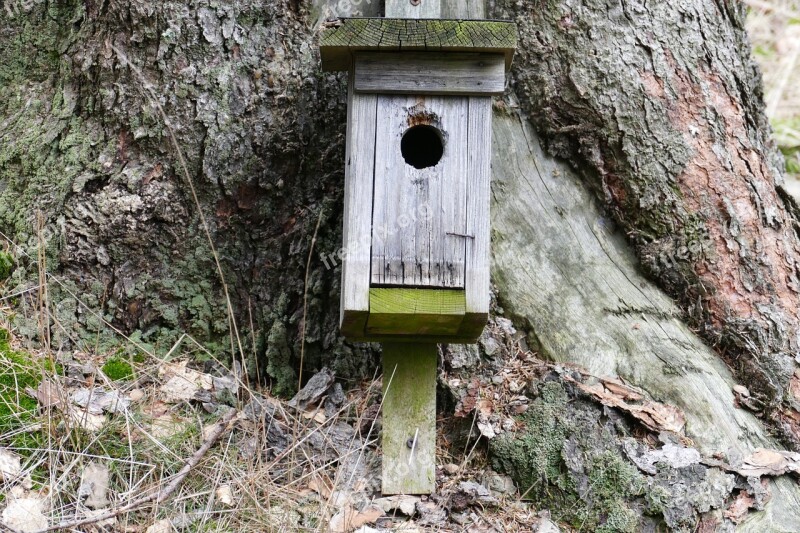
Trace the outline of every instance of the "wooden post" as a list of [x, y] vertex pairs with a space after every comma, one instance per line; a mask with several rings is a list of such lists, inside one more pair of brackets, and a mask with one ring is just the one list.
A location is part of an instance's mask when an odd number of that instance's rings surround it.
[[425, 19], [429, 18], [433, 19], [442, 17], [441, 6], [441, 0], [386, 0], [386, 18], [402, 18]]
[[[382, 423], [382, 438], [383, 460], [382, 491], [384, 495], [403, 494], [431, 494], [435, 489], [436, 439], [436, 385], [438, 346], [434, 344], [400, 344], [384, 343], [383, 348], [383, 387], [384, 397]], [[441, 18], [441, 0], [386, 0], [386, 18]]]
[[404, 494], [431, 494], [435, 488], [436, 426], [436, 386], [438, 345], [428, 343], [412, 344], [386, 343], [383, 347], [383, 390], [384, 394], [382, 432], [383, 468], [382, 489], [383, 495]]
[[[385, 343], [383, 347], [383, 426], [382, 433], [383, 467], [382, 491], [384, 495], [405, 494], [431, 494], [435, 489], [436, 439], [436, 389], [438, 345], [430, 343]], [[397, 18], [442, 18], [442, 0], [386, 0], [386, 17]], [[460, 3], [451, 1], [447, 9], [464, 18], [469, 14]], [[441, 320], [449, 319], [442, 303], [438, 300], [429, 305], [435, 315], [442, 314]], [[470, 161], [474, 165], [484, 165], [488, 159], [482, 144], [476, 161]], [[488, 265], [471, 265], [479, 268], [478, 277], [488, 277]], [[468, 6], [480, 6], [480, 17], [483, 13], [483, 0], [468, 0]], [[377, 290], [375, 302], [381, 303], [380, 295]], [[483, 231], [487, 229], [480, 227], [474, 231]], [[448, 295], [442, 290], [442, 298]], [[450, 308], [454, 304], [448, 300]], [[379, 313], [374, 320], [380, 319]]]

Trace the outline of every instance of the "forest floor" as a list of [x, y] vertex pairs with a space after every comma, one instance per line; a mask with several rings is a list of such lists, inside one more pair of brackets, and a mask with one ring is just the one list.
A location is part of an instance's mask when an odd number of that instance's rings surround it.
[[[18, 531], [70, 530], [163, 533], [174, 531], [407, 531], [536, 531], [548, 533], [571, 530], [564, 523], [525, 502], [511, 479], [493, 471], [487, 456], [486, 437], [506, 431], [514, 416], [526, 411], [529, 401], [519, 392], [537, 380], [530, 368], [554, 370], [531, 354], [506, 345], [507, 357], [497, 358], [478, 387], [490, 399], [488, 404], [471, 395], [472, 383], [462, 383], [458, 375], [441, 375], [440, 386], [462, 396], [453, 420], [442, 420], [437, 453], [437, 492], [430, 497], [375, 497], [380, 488], [380, 378], [342, 386], [329, 371], [320, 372], [291, 400], [275, 398], [248, 379], [235, 364], [232, 371], [186, 335], [161, 358], [124, 344], [116, 353], [88, 353], [31, 348], [31, 340], [17, 336], [7, 319], [17, 311], [0, 304], [0, 525]], [[787, 160], [789, 188], [800, 198], [800, 0], [745, 0], [752, 10], [748, 25], [755, 55], [764, 72], [767, 108], [778, 143]], [[621, 384], [606, 384], [606, 390], [631, 395]], [[504, 410], [488, 413], [486, 406], [496, 401]], [[0, 253], [0, 280], [7, 264]], [[739, 498], [725, 513], [736, 513]]]
[[504, 423], [527, 408], [528, 399], [518, 393], [530, 380], [529, 369], [548, 366], [529, 355], [527, 360], [500, 358], [476, 385], [484, 395], [505, 406], [506, 413], [494, 412], [465, 379], [441, 377], [464, 392], [457, 420], [443, 421], [438, 444], [437, 491], [430, 497], [403, 496], [380, 498], [380, 378], [350, 384], [346, 391], [327, 369], [313, 376], [295, 398], [285, 401], [247, 385], [245, 375], [227, 368], [185, 336], [161, 359], [145, 353], [104, 355], [23, 349], [20, 341], [0, 327], [0, 492], [4, 503], [0, 524], [14, 531], [114, 531], [160, 533], [175, 531], [325, 531], [335, 532], [414, 531], [558, 531], [547, 512], [539, 513], [520, 499], [514, 481], [488, 468], [484, 435], [502, 433]]

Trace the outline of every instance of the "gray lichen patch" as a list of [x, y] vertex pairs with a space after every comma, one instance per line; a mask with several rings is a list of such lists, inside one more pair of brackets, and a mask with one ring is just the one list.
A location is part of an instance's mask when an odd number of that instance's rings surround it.
[[[22, 247], [8, 289], [23, 290], [36, 278], [37, 238], [34, 229], [36, 209], [44, 214], [48, 269], [65, 284], [51, 288], [54, 314], [72, 337], [53, 327], [55, 343], [111, 346], [122, 341], [114, 337], [108, 323], [156, 351], [165, 353], [182, 333], [189, 333], [221, 358], [231, 357], [230, 326], [221, 277], [199, 215], [202, 210], [218, 255], [251, 376], [265, 376], [286, 393], [293, 390], [304, 330], [306, 372], [331, 364], [341, 377], [360, 376], [376, 366], [372, 350], [347, 347], [337, 333], [339, 267], [329, 269], [315, 257], [336, 252], [341, 243], [341, 186], [343, 171], [346, 91], [342, 76], [321, 74], [308, 12], [289, 1], [267, 3], [243, 0], [227, 3], [161, 2], [155, 10], [150, 2], [110, 3], [35, 3], [24, 17], [0, 16], [3, 53], [0, 66], [0, 229]], [[36, 338], [36, 318], [18, 312], [16, 327]], [[306, 286], [306, 264], [318, 218], [321, 224]], [[173, 133], [188, 165], [186, 176], [169, 133]], [[89, 313], [68, 291], [79, 296], [95, 312]], [[192, 181], [197, 194], [197, 206], [187, 179]]]

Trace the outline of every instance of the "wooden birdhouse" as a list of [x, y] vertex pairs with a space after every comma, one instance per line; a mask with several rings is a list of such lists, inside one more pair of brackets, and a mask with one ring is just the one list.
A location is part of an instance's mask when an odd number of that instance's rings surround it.
[[350, 72], [345, 181], [344, 246], [339, 256], [343, 261], [341, 330], [353, 340], [401, 340], [407, 338], [437, 342], [474, 342], [484, 329], [489, 309], [489, 220], [492, 96], [504, 93], [505, 75], [516, 45], [516, 27], [510, 22], [468, 20], [342, 19], [329, 24], [320, 43], [323, 70], [346, 70]]

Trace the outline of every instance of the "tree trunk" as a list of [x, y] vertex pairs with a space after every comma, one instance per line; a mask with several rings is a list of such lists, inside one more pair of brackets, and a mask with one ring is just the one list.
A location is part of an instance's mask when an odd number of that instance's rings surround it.
[[[71, 349], [97, 349], [121, 343], [108, 335], [108, 322], [142, 348], [164, 354], [184, 331], [219, 354], [241, 357], [207, 230], [216, 248], [249, 373], [269, 379], [279, 393], [293, 391], [301, 364], [307, 373], [328, 364], [342, 379], [369, 376], [378, 361], [372, 348], [345, 344], [337, 332], [339, 275], [335, 257], [341, 241], [346, 78], [320, 73], [315, 45], [320, 24], [329, 16], [378, 15], [378, 1], [168, 2], [100, 0], [5, 0], [0, 21], [0, 230], [14, 242], [15, 269], [5, 292], [15, 295], [17, 328], [35, 339], [36, 247], [45, 244], [49, 268], [53, 342]], [[781, 188], [782, 159], [772, 145], [762, 105], [760, 79], [750, 57], [740, 4], [713, 0], [671, 2], [572, 0], [558, 2], [497, 0], [486, 15], [517, 20], [521, 39], [509, 95], [496, 103], [493, 178], [493, 279], [500, 308], [548, 360], [578, 364], [597, 376], [617, 376], [685, 412], [687, 435], [706, 457], [746, 455], [758, 447], [776, 448], [773, 432], [787, 445], [800, 450], [795, 374], [800, 318], [796, 265], [800, 258], [796, 207]], [[792, 531], [798, 518], [800, 491], [793, 481], [781, 477], [771, 485], [772, 499], [739, 526], [746, 531]], [[622, 433], [608, 430], [601, 446], [579, 442], [587, 457], [621, 456]], [[677, 530], [710, 510], [696, 501], [679, 519], [666, 511], [652, 511]], [[598, 427], [609, 415], [578, 398], [569, 411]], [[517, 466], [506, 436], [492, 446], [499, 468]], [[753, 413], [740, 409], [731, 389], [738, 379], [750, 388]], [[542, 382], [537, 414], [566, 397]], [[620, 514], [650, 525], [632, 492]], [[473, 14], [479, 3], [448, 2], [451, 14]], [[560, 448], [581, 425], [568, 425], [558, 441], [559, 462], [569, 455]], [[46, 231], [37, 239], [35, 210], [45, 213]], [[569, 470], [574, 482], [594, 478], [587, 468]], [[596, 524], [615, 530], [607, 512]], [[722, 501], [727, 505], [741, 489], [729, 489]], [[184, 173], [172, 135], [188, 163]], [[720, 530], [732, 524], [718, 515]]]

